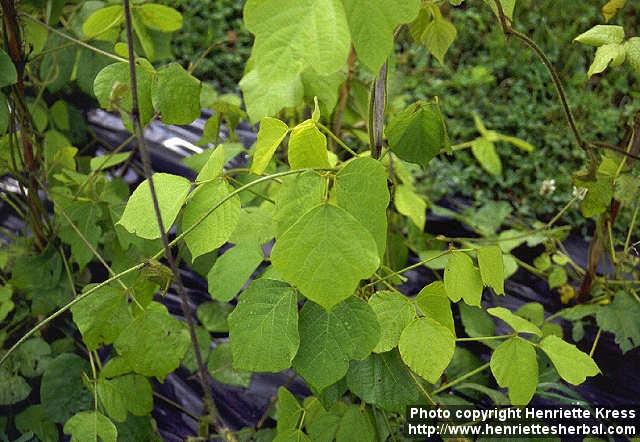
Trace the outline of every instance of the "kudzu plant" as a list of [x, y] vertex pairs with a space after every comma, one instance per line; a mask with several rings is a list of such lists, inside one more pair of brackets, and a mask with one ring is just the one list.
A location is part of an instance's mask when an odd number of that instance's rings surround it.
[[[24, 222], [23, 234], [2, 230], [0, 309], [0, 406], [13, 406], [11, 414], [0, 418], [0, 431], [46, 441], [69, 435], [72, 440], [156, 440], [158, 436], [151, 414], [155, 402], [168, 400], [154, 393], [152, 380], [162, 382], [180, 367], [198, 377], [204, 405], [197, 440], [385, 440], [400, 433], [405, 407], [410, 404], [459, 405], [485, 396], [496, 405], [526, 405], [537, 394], [577, 398], [560, 380], [576, 386], [601, 372], [591, 356], [571, 344], [554, 317], [574, 322], [573, 340], [594, 315], [600, 331], [613, 332], [623, 352], [639, 345], [640, 338], [631, 313], [640, 309], [632, 283], [623, 283], [638, 267], [632, 241], [639, 208], [630, 191], [639, 187], [633, 168], [639, 138], [633, 130], [623, 149], [583, 140], [554, 66], [534, 42], [514, 28], [514, 0], [491, 0], [463, 7], [491, 7], [498, 27], [533, 50], [546, 65], [565, 109], [570, 128], [585, 156], [585, 170], [575, 174], [579, 192], [551, 222], [501, 230], [511, 210], [506, 202], [470, 217], [433, 206], [434, 211], [466, 222], [479, 236], [466, 238], [435, 237], [424, 232], [429, 198], [417, 192], [413, 169], [427, 166], [432, 158], [469, 148], [487, 173], [501, 175], [502, 165], [494, 144], [506, 143], [529, 152], [535, 148], [527, 142], [486, 128], [477, 116], [478, 138], [451, 145], [438, 96], [398, 109], [387, 92], [396, 39], [413, 38], [442, 63], [458, 32], [445, 13], [463, 0], [247, 0], [243, 20], [255, 39], [240, 87], [244, 98], [220, 94], [191, 75], [199, 60], [185, 67], [171, 61], [169, 39], [182, 28], [182, 17], [176, 9], [153, 3], [122, 1], [2, 0], [4, 48], [0, 53], [0, 167], [17, 191], [1, 193], [3, 200]], [[254, 374], [286, 371], [301, 377], [312, 392], [302, 401], [282, 386], [256, 428], [234, 429], [216, 411], [225, 401], [212, 396], [211, 381], [248, 388]], [[206, 150], [185, 160], [196, 178], [152, 171], [143, 128], [153, 120], [176, 126], [197, 120], [203, 107], [211, 110], [199, 142]], [[582, 269], [560, 248], [568, 226], [555, 227], [562, 214], [578, 201], [585, 216], [597, 219], [599, 236], [590, 260], [597, 263], [610, 242], [619, 285], [611, 285], [592, 268]], [[506, 279], [520, 267], [548, 278], [551, 286], [563, 289], [563, 300], [580, 304], [546, 317], [541, 304], [527, 303], [515, 311], [500, 306]], [[599, 47], [590, 76], [624, 62], [639, 70], [634, 36], [624, 41], [622, 28], [603, 24], [575, 39]], [[92, 96], [102, 109], [116, 113], [132, 136], [104, 155], [92, 154], [101, 141], [85, 127], [72, 96]], [[189, 267], [207, 280], [210, 300], [193, 309], [178, 267]], [[635, 211], [623, 249], [611, 234], [612, 202]], [[407, 271], [429, 267], [437, 278], [410, 297], [400, 291]], [[234, 130], [242, 120], [259, 124], [256, 143], [248, 150], [239, 144]], [[531, 266], [511, 252], [522, 243], [546, 248]], [[184, 321], [176, 318], [161, 301], [170, 286], [179, 294]], [[586, 278], [579, 295], [568, 285], [567, 268]], [[485, 362], [464, 345], [472, 340], [492, 352]], [[124, 173], [133, 168], [144, 178], [131, 192]], [[250, 154], [245, 168], [229, 161]], [[275, 428], [261, 428], [269, 415], [277, 421]], [[230, 138], [219, 137], [223, 124]]]

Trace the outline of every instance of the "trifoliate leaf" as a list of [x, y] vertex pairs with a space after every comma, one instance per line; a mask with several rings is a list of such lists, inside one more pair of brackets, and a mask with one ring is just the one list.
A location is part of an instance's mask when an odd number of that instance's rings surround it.
[[380, 264], [376, 242], [367, 229], [343, 209], [330, 204], [321, 204], [308, 212], [303, 216], [277, 240], [271, 255], [272, 264], [277, 272], [286, 280], [298, 288], [304, 296], [328, 309], [350, 296], [356, 288], [359, 281], [372, 275]]
[[573, 385], [578, 385], [584, 382], [587, 377], [594, 376], [600, 373], [600, 369], [591, 357], [571, 344], [554, 335], [550, 335], [543, 339], [538, 346], [545, 352], [552, 362], [558, 373], [564, 380]]
[[351, 361], [346, 379], [350, 391], [367, 403], [379, 406], [388, 411], [402, 411], [408, 403], [417, 403], [419, 399], [419, 394], [414, 382], [411, 378], [411, 374], [406, 366], [402, 361], [398, 350], [394, 350], [379, 354], [371, 354], [368, 358], [361, 361]]
[[425, 229], [427, 202], [419, 195], [418, 195], [413, 187], [405, 184], [401, 184], [395, 187], [394, 200], [394, 204], [399, 213], [407, 217], [422, 231]]
[[380, 339], [380, 328], [376, 315], [370, 306], [360, 299], [354, 297], [350, 297], [337, 305], [329, 312], [317, 304], [310, 302], [306, 302], [300, 313], [300, 348], [293, 362], [294, 370], [306, 380], [316, 390], [320, 391], [341, 379], [347, 373], [350, 359], [362, 359], [368, 356]]
[[[149, 239], [160, 238], [160, 232], [156, 218], [148, 180], [145, 180], [138, 186], [129, 199], [121, 218], [117, 223], [133, 234], [142, 238]], [[191, 183], [183, 177], [162, 173], [154, 173], [153, 179], [163, 224], [166, 231], [170, 229], [185, 201], [191, 187]]]
[[152, 100], [155, 110], [160, 113], [163, 123], [182, 125], [191, 123], [200, 116], [200, 93], [201, 85], [200, 81], [187, 72], [183, 67], [176, 63], [171, 63], [157, 71], [152, 87]]
[[640, 324], [637, 320], [640, 314], [640, 304], [631, 294], [623, 292], [618, 292], [611, 303], [598, 309], [596, 316], [597, 324], [603, 330], [615, 334], [615, 340], [623, 353], [625, 353], [640, 345]]
[[401, 335], [398, 347], [403, 361], [416, 373], [432, 384], [436, 383], [452, 359], [455, 349], [455, 336], [449, 329], [429, 317], [423, 317], [415, 320], [405, 328]]
[[496, 294], [500, 295], [504, 294], [504, 270], [503, 255], [499, 246], [487, 246], [477, 250], [477, 255], [480, 273], [483, 284], [484, 285], [492, 288]]
[[481, 276], [479, 271], [473, 264], [472, 260], [466, 253], [460, 252], [455, 252], [449, 259], [445, 267], [444, 280], [444, 286], [449, 297], [452, 301], [457, 302], [462, 298], [467, 305], [475, 306], [480, 306], [483, 288]]
[[44, 413], [47, 418], [58, 423], [64, 422], [77, 412], [89, 408], [93, 401], [93, 397], [84, 385], [82, 376], [91, 373], [88, 362], [75, 354], [64, 353], [52, 360], [49, 364], [43, 375], [40, 387], [40, 397]]
[[230, 385], [234, 385], [242, 387], [249, 387], [252, 375], [250, 372], [234, 370], [231, 345], [227, 342], [217, 345], [209, 354], [207, 364], [207, 368], [213, 379], [224, 384]]
[[[127, 128], [131, 130], [131, 120], [128, 114], [131, 110], [131, 100], [129, 66], [126, 62], [117, 62], [104, 67], [96, 76], [93, 83], [93, 92], [102, 107], [108, 110], [115, 109], [122, 109], [121, 114], [123, 122]], [[154, 67], [147, 61], [142, 59], [137, 61], [136, 70], [140, 119], [143, 126], [150, 121], [154, 114], [151, 95], [152, 85], [155, 74]]]
[[[81, 333], [85, 344], [89, 350], [97, 350], [100, 346], [113, 343], [120, 334], [123, 329], [127, 327], [133, 318], [129, 309], [127, 296], [123, 289], [110, 286], [104, 286], [77, 303], [71, 308], [73, 319]], [[92, 288], [88, 285], [87, 289]]]
[[508, 388], [509, 397], [512, 405], [528, 405], [536, 390], [538, 381], [538, 366], [536, 352], [532, 344], [518, 337], [514, 337], [505, 341], [496, 348], [492, 355], [490, 364], [491, 370], [499, 386], [504, 388]]
[[[240, 215], [240, 198], [236, 195], [228, 199], [232, 189], [224, 180], [217, 180], [199, 186], [194, 192], [185, 209], [181, 226], [184, 232], [193, 226], [197, 226], [187, 234], [184, 239], [193, 259], [217, 249], [227, 241], [235, 229]], [[208, 213], [214, 206], [218, 207], [199, 223], [200, 219]], [[224, 203], [218, 206], [225, 199]]]
[[575, 41], [588, 45], [598, 47], [607, 44], [620, 44], [624, 39], [624, 29], [622, 26], [612, 25], [596, 25], [587, 31], [574, 38]]
[[243, 244], [239, 244], [228, 250], [218, 258], [213, 266], [207, 274], [208, 290], [213, 299], [224, 302], [228, 302], [235, 297], [258, 267], [264, 258], [261, 246], [255, 242], [248, 242]]
[[162, 32], [174, 32], [182, 28], [183, 20], [182, 15], [175, 9], [161, 4], [151, 3], [136, 6], [135, 11], [140, 17], [145, 26], [151, 29]]
[[259, 175], [263, 173], [271, 160], [277, 148], [282, 142], [286, 136], [289, 130], [288, 126], [283, 122], [275, 118], [266, 117], [261, 119], [251, 166], [251, 173]]
[[418, 101], [395, 115], [388, 124], [386, 132], [391, 150], [400, 158], [406, 161], [419, 164], [425, 167], [441, 150], [449, 147], [449, 142], [444, 120], [437, 102]]
[[525, 319], [516, 315], [509, 310], [503, 307], [495, 307], [487, 309], [487, 313], [502, 320], [509, 325], [512, 329], [518, 333], [530, 333], [538, 336], [542, 336], [542, 333], [538, 327]]
[[356, 158], [345, 165], [336, 175], [334, 188], [337, 204], [348, 212], [370, 231], [377, 243], [379, 255], [383, 256], [386, 248], [387, 236], [387, 216], [386, 211], [390, 198], [387, 183], [387, 171], [381, 163], [371, 158]]
[[136, 372], [149, 377], [154, 376], [159, 379], [163, 379], [178, 367], [191, 342], [185, 325], [171, 316], [164, 305], [152, 301], [147, 307], [120, 335], [115, 342], [115, 347], [119, 355], [126, 360], [127, 364]]
[[410, 22], [417, 16], [420, 6], [419, 0], [342, 0], [349, 25], [352, 40], [358, 57], [369, 70], [376, 74], [393, 50], [394, 32], [398, 25]]
[[397, 346], [400, 335], [406, 326], [415, 319], [416, 313], [415, 308], [406, 296], [392, 291], [381, 291], [376, 293], [369, 299], [368, 303], [375, 313], [380, 326], [381, 334], [380, 339], [372, 351], [378, 353], [386, 352]]
[[83, 411], [76, 414], [67, 421], [64, 426], [64, 433], [71, 435], [71, 442], [99, 441], [106, 442], [116, 442], [117, 438], [117, 429], [113, 422], [97, 411]]
[[451, 308], [450, 300], [445, 289], [443, 282], [439, 281], [435, 281], [422, 289], [416, 297], [415, 302], [424, 316], [431, 318], [455, 333], [455, 328]]
[[325, 135], [320, 132], [313, 120], [309, 119], [301, 123], [292, 129], [289, 139], [288, 150], [288, 157], [289, 163], [292, 169], [305, 168], [326, 168], [330, 167], [328, 160], [327, 141]]
[[300, 343], [300, 338], [298, 332], [298, 317], [296, 293], [291, 287], [280, 281], [265, 279], [260, 279], [253, 282], [241, 295], [237, 306], [228, 318], [231, 345], [233, 357], [233, 367], [238, 370], [256, 372], [275, 372], [283, 370], [291, 366], [291, 362], [297, 351]]

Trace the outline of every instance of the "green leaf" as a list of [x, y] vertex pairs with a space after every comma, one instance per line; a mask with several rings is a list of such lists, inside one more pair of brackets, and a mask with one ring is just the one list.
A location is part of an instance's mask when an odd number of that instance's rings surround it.
[[442, 17], [437, 6], [432, 9], [438, 11], [432, 20], [425, 26], [420, 38], [420, 40], [429, 51], [441, 64], [444, 64], [444, 56], [455, 40], [457, 36], [457, 31], [455, 26], [449, 21]]
[[9, 122], [10, 114], [7, 100], [5, 96], [0, 92], [0, 136], [5, 134], [9, 126]]
[[115, 342], [115, 347], [117, 351], [134, 371], [149, 377], [154, 376], [159, 379], [165, 378], [168, 374], [177, 369], [190, 344], [189, 334], [184, 324], [171, 316], [164, 305], [152, 301], [143, 313], [138, 316], [120, 335]]
[[149, 3], [135, 7], [135, 11], [140, 17], [145, 26], [151, 29], [162, 32], [174, 32], [181, 29], [183, 24], [183, 19], [181, 14], [175, 9], [161, 4]]
[[381, 291], [376, 293], [369, 299], [368, 303], [375, 313], [380, 326], [381, 334], [379, 341], [374, 348], [373, 351], [377, 353], [387, 352], [397, 346], [400, 335], [406, 326], [415, 318], [416, 314], [415, 308], [406, 296], [390, 291]]
[[338, 427], [336, 434], [336, 442], [368, 442], [376, 440], [375, 432], [375, 428], [367, 411], [356, 405], [350, 405], [343, 415]]
[[16, 428], [23, 434], [31, 431], [41, 442], [57, 442], [59, 439], [59, 434], [56, 425], [45, 417], [42, 405], [39, 404], [30, 406], [16, 416], [15, 421]]
[[4, 367], [0, 367], [0, 380], [2, 387], [0, 390], [0, 406], [12, 405], [22, 401], [28, 397], [31, 392], [31, 387], [23, 377], [12, 373]]
[[325, 188], [325, 180], [317, 173], [312, 171], [297, 175], [284, 177], [283, 182], [276, 196], [276, 210], [275, 214], [276, 228], [276, 239], [282, 235], [297, 221], [305, 214], [313, 208], [320, 204], [323, 200]]
[[388, 411], [401, 412], [407, 404], [418, 403], [420, 397], [415, 385], [411, 378], [411, 374], [406, 366], [402, 361], [397, 350], [379, 354], [371, 354], [368, 358], [361, 361], [351, 361], [346, 379], [350, 391], [360, 397], [363, 401], [380, 407]]
[[312, 440], [303, 432], [299, 429], [289, 429], [277, 434], [277, 436], [271, 442], [312, 442]]
[[630, 293], [618, 292], [614, 298], [612, 303], [597, 310], [596, 318], [598, 326], [603, 330], [614, 334], [616, 342], [624, 354], [625, 353], [640, 345], [640, 324], [637, 320], [640, 316], [640, 304]]
[[419, 0], [343, 0], [352, 40], [358, 57], [370, 71], [377, 74], [381, 67], [393, 50], [394, 32], [398, 25], [410, 22], [417, 16], [420, 5]]
[[557, 266], [555, 266], [548, 276], [548, 284], [551, 289], [559, 287], [563, 285], [567, 282], [567, 274], [564, 268]]
[[324, 115], [331, 115], [338, 101], [339, 95], [339, 87], [343, 84], [347, 77], [347, 73], [344, 68], [328, 75], [321, 75], [315, 72], [312, 68], [308, 68], [302, 74], [302, 79], [304, 90], [304, 94], [305, 102], [313, 103], [314, 97], [318, 99], [321, 112]]
[[542, 332], [537, 326], [523, 318], [514, 314], [509, 310], [503, 307], [493, 307], [486, 310], [489, 314], [502, 320], [509, 325], [512, 329], [518, 333], [530, 333], [538, 336], [542, 336]]
[[302, 72], [311, 67], [319, 74], [324, 75], [332, 74], [342, 68], [347, 58], [350, 47], [349, 31], [344, 10], [340, 0], [250, 0], [245, 3], [244, 18], [247, 29], [255, 35], [255, 39], [250, 62], [250, 67], [240, 84], [243, 91], [248, 113], [253, 122], [265, 116], [273, 115], [285, 107], [292, 107], [301, 103], [303, 97]]
[[508, 388], [509, 397], [512, 405], [527, 405], [532, 398], [536, 390], [538, 381], [538, 366], [536, 352], [532, 344], [518, 337], [513, 337], [500, 344], [493, 352], [490, 363], [491, 370], [499, 386], [504, 388]]
[[380, 327], [373, 309], [363, 301], [355, 297], [349, 297], [328, 312], [320, 306], [312, 302], [306, 302], [300, 313], [300, 347], [293, 363], [294, 370], [306, 380], [313, 388], [320, 391], [341, 379], [347, 372], [349, 365], [349, 360], [366, 358], [378, 342], [380, 337]]
[[502, 250], [497, 246], [487, 246], [477, 250], [477, 255], [480, 273], [483, 284], [484, 285], [493, 289], [496, 294], [503, 295], [504, 293], [504, 267]]
[[133, 29], [137, 38], [137, 40], [140, 44], [145, 55], [148, 60], [153, 61], [155, 60], [155, 47], [154, 42], [151, 36], [150, 36], [148, 28], [144, 26], [138, 14], [134, 8], [132, 15], [132, 21]]
[[415, 299], [416, 304], [424, 315], [436, 321], [447, 328], [453, 333], [455, 333], [455, 328], [450, 301], [442, 281], [435, 281], [422, 289]]
[[201, 83], [181, 66], [176, 63], [172, 63], [158, 70], [153, 82], [151, 91], [153, 107], [160, 113], [163, 122], [169, 124], [183, 125], [191, 123], [200, 116], [200, 95]]
[[224, 384], [240, 386], [245, 388], [249, 386], [251, 381], [251, 373], [249, 372], [234, 370], [232, 363], [233, 359], [232, 354], [231, 344], [227, 342], [218, 345], [210, 352], [207, 364], [207, 368], [213, 379]]
[[104, 170], [113, 167], [122, 163], [129, 159], [131, 152], [124, 152], [122, 153], [118, 153], [106, 156], [98, 156], [91, 158], [90, 163], [90, 168], [92, 172]]
[[98, 379], [97, 386], [98, 397], [103, 405], [106, 412], [114, 421], [121, 422], [126, 420], [128, 411], [133, 415], [142, 416], [151, 413], [153, 406], [153, 393], [151, 385], [145, 377], [137, 374], [129, 374], [112, 379], [108, 379], [102, 376]]
[[426, 167], [429, 163], [441, 150], [449, 147], [449, 142], [444, 120], [437, 102], [418, 101], [395, 115], [390, 121], [387, 127], [386, 132], [391, 150], [400, 158], [406, 161], [419, 164]]
[[107, 31], [116, 27], [119, 27], [124, 20], [124, 13], [122, 5], [111, 5], [94, 11], [85, 21], [82, 26], [82, 31], [86, 39], [102, 39], [111, 40], [111, 33], [107, 33]]
[[418, 195], [413, 187], [405, 184], [401, 184], [395, 187], [394, 200], [394, 204], [399, 213], [407, 217], [422, 231], [425, 229], [427, 203], [420, 195]]
[[299, 288], [304, 296], [328, 309], [350, 296], [356, 288], [360, 280], [371, 276], [380, 264], [377, 247], [374, 238], [359, 222], [343, 209], [330, 204], [321, 204], [305, 214], [277, 240], [271, 254], [272, 263], [277, 272], [287, 281]]
[[212, 302], [206, 302], [199, 305], [196, 314], [198, 319], [207, 330], [212, 333], [221, 333], [228, 332], [228, 326], [227, 319], [233, 308], [230, 304], [214, 301]]
[[600, 370], [592, 358], [578, 349], [573, 345], [568, 343], [555, 335], [551, 335], [544, 338], [539, 345], [541, 349], [545, 352], [552, 362], [558, 373], [564, 380], [573, 385], [578, 385], [584, 382], [587, 377], [594, 376], [600, 373]]
[[14, 309], [15, 305], [12, 299], [12, 289], [10, 285], [6, 285], [0, 288], [0, 322], [3, 322], [9, 314]]
[[[148, 180], [145, 180], [138, 186], [129, 199], [121, 218], [117, 223], [130, 232], [141, 238], [150, 239], [160, 238], [160, 232], [156, 218]], [[191, 183], [183, 177], [162, 173], [154, 173], [153, 179], [163, 224], [166, 231], [172, 226], [191, 188]]]
[[264, 258], [261, 246], [254, 242], [248, 242], [243, 244], [239, 244], [228, 250], [218, 258], [213, 266], [207, 275], [208, 287], [209, 294], [215, 299], [220, 301], [227, 302], [235, 297], [263, 260]]
[[328, 159], [327, 143], [326, 136], [320, 132], [313, 120], [309, 119], [299, 124], [291, 130], [288, 146], [288, 157], [289, 163], [292, 169], [307, 168], [329, 168], [330, 166]]
[[334, 189], [336, 200], [336, 204], [346, 210], [366, 228], [368, 229], [377, 243], [379, 256], [383, 256], [386, 248], [387, 236], [387, 216], [386, 211], [390, 198], [387, 183], [387, 171], [381, 163], [371, 158], [356, 158], [345, 165], [336, 175]]
[[444, 286], [449, 297], [452, 301], [457, 302], [462, 298], [466, 304], [473, 306], [480, 306], [483, 287], [480, 273], [473, 263], [470, 257], [465, 252], [453, 252], [446, 265], [444, 276]]
[[433, 384], [437, 382], [453, 357], [455, 349], [455, 336], [449, 329], [429, 317], [415, 319], [401, 334], [398, 347], [403, 361], [417, 374]]
[[479, 137], [474, 140], [471, 149], [474, 156], [485, 170], [494, 176], [502, 176], [502, 164], [500, 158], [496, 152], [494, 143], [483, 137]]
[[241, 209], [239, 197], [236, 195], [227, 200], [199, 223], [200, 219], [212, 208], [228, 197], [232, 189], [224, 180], [216, 180], [197, 187], [185, 208], [181, 225], [183, 232], [198, 224], [195, 228], [186, 235], [184, 239], [193, 259], [217, 249], [226, 243], [238, 224]]
[[51, 349], [48, 343], [41, 338], [36, 337], [28, 340], [19, 347], [14, 354], [11, 359], [22, 375], [28, 378], [39, 377], [48, 366], [52, 358]]
[[17, 82], [17, 72], [13, 63], [11, 59], [4, 50], [0, 49], [0, 88], [12, 85]]
[[607, 44], [620, 44], [624, 39], [624, 29], [622, 26], [610, 25], [597, 25], [578, 36], [573, 40], [583, 44], [598, 47]]
[[196, 183], [212, 180], [222, 175], [224, 170], [224, 166], [226, 162], [226, 152], [224, 144], [220, 144], [214, 149], [213, 149], [202, 168], [200, 170], [196, 179]]
[[[117, 62], [104, 67], [96, 76], [93, 82], [93, 92], [102, 107], [108, 110], [116, 109], [121, 110], [121, 117], [126, 127], [131, 130], [131, 123], [129, 113], [131, 109], [130, 76], [128, 63], [122, 62]], [[152, 85], [155, 74], [153, 66], [143, 59], [138, 59], [136, 69], [140, 118], [143, 126], [150, 121], [154, 113], [151, 95]]]
[[[77, 303], [71, 308], [73, 319], [81, 333], [85, 344], [89, 350], [95, 350], [104, 345], [113, 343], [124, 328], [126, 328], [133, 319], [129, 309], [127, 296], [122, 289], [110, 286], [104, 286]], [[92, 287], [87, 285], [87, 289]]]
[[228, 318], [231, 345], [233, 356], [233, 367], [238, 370], [268, 372], [276, 372], [289, 368], [299, 346], [297, 301], [295, 291], [286, 284], [280, 281], [260, 279], [253, 282], [241, 295], [237, 306]]
[[40, 396], [45, 416], [52, 421], [59, 423], [64, 422], [77, 412], [89, 408], [93, 402], [93, 397], [83, 384], [82, 375], [91, 373], [88, 362], [75, 354], [64, 353], [52, 360], [49, 364], [43, 375], [40, 387]]
[[286, 430], [298, 428], [300, 420], [303, 414], [303, 410], [295, 396], [284, 387], [279, 387], [277, 393], [276, 412], [277, 428], [278, 434]]
[[610, 64], [613, 67], [621, 65], [624, 61], [626, 56], [625, 46], [618, 44], [605, 44], [597, 48], [594, 59], [588, 70], [587, 74], [589, 78], [604, 71]]
[[71, 442], [85, 442], [89, 441], [116, 442], [117, 438], [117, 430], [115, 425], [107, 417], [96, 411], [84, 411], [76, 414], [67, 421], [64, 426], [64, 433], [71, 435]]
[[283, 122], [275, 118], [267, 117], [261, 118], [255, 149], [251, 166], [251, 173], [259, 175], [263, 173], [267, 167], [277, 148], [282, 142], [286, 136], [289, 130], [288, 126]]

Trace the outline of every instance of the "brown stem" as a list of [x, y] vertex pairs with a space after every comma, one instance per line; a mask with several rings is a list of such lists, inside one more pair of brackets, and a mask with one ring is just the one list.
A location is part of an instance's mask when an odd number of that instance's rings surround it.
[[13, 101], [12, 118], [17, 119], [20, 132], [21, 149], [27, 178], [26, 182], [27, 192], [26, 197], [30, 213], [31, 225], [37, 249], [42, 251], [46, 244], [46, 236], [43, 229], [43, 220], [46, 216], [38, 195], [39, 187], [37, 183], [37, 178], [40, 168], [39, 162], [34, 153], [34, 144], [35, 136], [31, 122], [32, 118], [25, 104], [24, 68], [26, 60], [23, 52], [20, 26], [14, 0], [0, 0], [2, 10], [5, 45], [16, 70], [17, 76], [16, 84], [12, 89]]
[[130, 76], [131, 98], [131, 120], [138, 145], [139, 152], [142, 160], [145, 177], [148, 182], [158, 225], [163, 245], [165, 257], [169, 264], [175, 280], [184, 316], [186, 320], [198, 368], [198, 375], [204, 395], [204, 416], [207, 421], [203, 427], [204, 432], [202, 436], [209, 437], [209, 424], [214, 424], [217, 414], [211, 391], [208, 372], [201, 353], [196, 332], [196, 327], [191, 306], [175, 259], [173, 255], [162, 219], [156, 191], [153, 181], [153, 174], [150, 156], [147, 150], [139, 114], [137, 79], [136, 74], [136, 64], [133, 43], [133, 29], [130, 4], [130, 0], [124, 0], [125, 25], [128, 45], [128, 55]]

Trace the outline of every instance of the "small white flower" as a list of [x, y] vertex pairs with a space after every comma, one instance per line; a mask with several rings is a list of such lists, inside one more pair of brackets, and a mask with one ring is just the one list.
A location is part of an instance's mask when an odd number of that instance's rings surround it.
[[556, 189], [556, 183], [555, 179], [547, 179], [543, 181], [539, 191], [540, 195], [545, 196], [552, 194]]
[[588, 189], [586, 188], [573, 186], [573, 191], [572, 196], [577, 199], [581, 201], [585, 198], [588, 191]]

